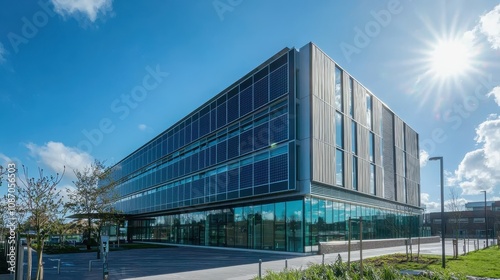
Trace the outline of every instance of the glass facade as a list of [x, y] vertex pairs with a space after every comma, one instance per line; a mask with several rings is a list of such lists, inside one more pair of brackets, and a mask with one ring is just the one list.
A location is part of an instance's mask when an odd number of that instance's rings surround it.
[[339, 186], [343, 187], [344, 185], [344, 154], [342, 150], [338, 149], [336, 149], [336, 184]]
[[343, 120], [343, 116], [341, 113], [337, 112], [336, 111], [335, 120], [335, 125], [336, 143], [337, 147], [343, 148], [344, 146], [344, 137]]
[[[348, 236], [348, 219], [363, 219], [363, 239], [373, 239], [414, 237], [418, 235], [419, 221], [419, 216], [397, 211], [359, 205], [337, 201], [312, 197], [306, 197], [301, 200], [296, 200], [236, 207], [152, 217], [129, 222], [129, 238], [135, 240], [161, 242], [178, 244], [255, 249], [296, 252], [316, 251], [320, 241], [346, 240]], [[355, 240], [359, 238], [359, 226], [353, 226], [352, 235]]]
[[372, 124], [372, 97], [370, 94], [366, 93], [366, 124], [368, 128], [373, 129]]
[[335, 106], [338, 110], [343, 112], [343, 106], [342, 79], [342, 71], [339, 67], [335, 67]]
[[[418, 235], [419, 209], [415, 205], [408, 207], [385, 196], [385, 190], [376, 179], [383, 179], [385, 171], [382, 167], [383, 137], [372, 129], [380, 120], [380, 101], [370, 94], [365, 95], [359, 84], [338, 66], [334, 66], [333, 74], [329, 70], [328, 85], [328, 101], [310, 99], [323, 105], [311, 107], [298, 102], [299, 80], [312, 75], [298, 75], [301, 61], [296, 50], [286, 49], [270, 59], [111, 168], [112, 178], [117, 184], [119, 199], [115, 205], [117, 209], [129, 215], [127, 239], [193, 245], [298, 252], [316, 251], [320, 241], [346, 240], [348, 233], [347, 219], [363, 218], [363, 239], [401, 238]], [[325, 160], [314, 171], [320, 170], [326, 181], [301, 178], [300, 173], [311, 167], [316, 156]], [[325, 127], [317, 130], [320, 139], [313, 139], [304, 123], [321, 123], [312, 118], [320, 118]], [[352, 238], [360, 238], [359, 225], [353, 225]], [[404, 169], [413, 168], [413, 164], [403, 159]], [[354, 113], [365, 111], [367, 117], [356, 118]], [[314, 154], [316, 147], [323, 147], [322, 153]], [[314, 108], [322, 108], [324, 115], [319, 114]], [[295, 187], [309, 184], [311, 189]], [[303, 152], [311, 147], [310, 155]], [[374, 147], [380, 143], [380, 152]], [[296, 135], [301, 128], [301, 137]], [[391, 149], [394, 142], [388, 142]]]
[[112, 168], [113, 180], [118, 183], [117, 190], [120, 200], [116, 202], [117, 209], [129, 214], [138, 214], [242, 198], [286, 191], [295, 189], [295, 181], [290, 179], [289, 171], [294, 163], [293, 155], [295, 148], [288, 143], [291, 138], [290, 109], [293, 105], [293, 99], [289, 97], [290, 67], [289, 57], [294, 54], [289, 52], [282, 55], [207, 103]]
[[375, 166], [374, 164], [370, 164], [370, 192], [372, 195], [376, 195], [376, 179]]

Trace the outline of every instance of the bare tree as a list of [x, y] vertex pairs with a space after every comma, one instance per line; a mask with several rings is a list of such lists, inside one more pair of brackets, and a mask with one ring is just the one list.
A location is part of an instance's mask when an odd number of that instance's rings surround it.
[[451, 214], [452, 219], [448, 223], [452, 225], [452, 227], [454, 238], [454, 258], [458, 258], [458, 239], [460, 235], [460, 228], [462, 213], [464, 209], [464, 201], [460, 197], [459, 190], [455, 187], [451, 187], [449, 193], [449, 199], [446, 205], [447, 209]]
[[[23, 166], [24, 175], [24, 179], [19, 178], [22, 183], [18, 189], [18, 198], [26, 214], [26, 225], [32, 233], [28, 232], [27, 237], [27, 244], [28, 248], [32, 246], [36, 249], [38, 259], [36, 280], [43, 280], [43, 252], [45, 240], [53, 229], [54, 223], [62, 213], [62, 200], [61, 191], [56, 188], [62, 178], [58, 173], [54, 176], [44, 176], [43, 169], [39, 169], [39, 174], [38, 178], [30, 178], [28, 172], [28, 168]], [[30, 235], [33, 235], [33, 240]]]
[[459, 189], [456, 187], [451, 187], [449, 193], [449, 199], [447, 203], [446, 202], [446, 206], [449, 212], [451, 212], [453, 227], [452, 225], [454, 235], [457, 240], [459, 236], [460, 224], [462, 215], [462, 211], [463, 211], [465, 207], [464, 200], [460, 198]]
[[[110, 170], [105, 167], [103, 162], [97, 160], [88, 167], [81, 171], [74, 170], [77, 179], [73, 182], [75, 186], [74, 190], [68, 189], [69, 199], [70, 202], [65, 205], [75, 214], [79, 214], [83, 215], [87, 222], [87, 249], [90, 250], [91, 246], [92, 233], [96, 230], [99, 241], [100, 239], [100, 233], [103, 226], [108, 222], [113, 220], [117, 211], [113, 208], [113, 204], [116, 199], [116, 195], [114, 192], [115, 184], [110, 178]], [[99, 259], [99, 251], [98, 256]]]

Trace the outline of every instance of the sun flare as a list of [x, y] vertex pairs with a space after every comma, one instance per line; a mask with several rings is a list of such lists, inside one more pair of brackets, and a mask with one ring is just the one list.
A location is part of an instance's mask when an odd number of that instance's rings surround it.
[[463, 75], [470, 67], [471, 62], [470, 51], [466, 43], [461, 41], [456, 41], [441, 41], [437, 44], [431, 53], [431, 70], [437, 75], [444, 78], [452, 76]]

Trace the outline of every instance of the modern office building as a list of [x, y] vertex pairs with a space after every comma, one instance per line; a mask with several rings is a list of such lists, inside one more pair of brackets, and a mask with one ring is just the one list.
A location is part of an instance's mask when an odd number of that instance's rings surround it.
[[[491, 239], [495, 238], [500, 235], [500, 201], [480, 201], [465, 203], [465, 211], [454, 211], [444, 212], [445, 236], [451, 238], [486, 238], [486, 236]], [[429, 214], [429, 218], [427, 221], [430, 227], [432, 235], [440, 235], [441, 231], [441, 223], [443, 222], [440, 212], [434, 212]]]
[[118, 184], [119, 200], [115, 206], [128, 216], [128, 239], [133, 240], [145, 240], [181, 244], [302, 252], [316, 251], [319, 241], [346, 240], [348, 228], [347, 219], [353, 218], [352, 237], [359, 238], [359, 218], [363, 218], [363, 239], [373, 239], [418, 236], [420, 223], [420, 192], [418, 134], [406, 124], [389, 108], [311, 42], [300, 49], [285, 48], [112, 167], [113, 178]]

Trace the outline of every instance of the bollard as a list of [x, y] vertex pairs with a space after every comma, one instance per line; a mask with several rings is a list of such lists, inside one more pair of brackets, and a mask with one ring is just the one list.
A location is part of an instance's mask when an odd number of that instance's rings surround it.
[[59, 259], [49, 259], [52, 261], [57, 261], [58, 262], [57, 269], [57, 274], [60, 274], [60, 266], [61, 260]]
[[94, 262], [101, 261], [99, 260], [89, 260], [89, 271], [91, 271], [92, 263]]
[[285, 269], [289, 268], [288, 267], [288, 262], [286, 258], [285, 260]]
[[259, 279], [262, 279], [262, 259], [259, 259]]
[[324, 265], [325, 255], [326, 254], [322, 254], [322, 265]]

